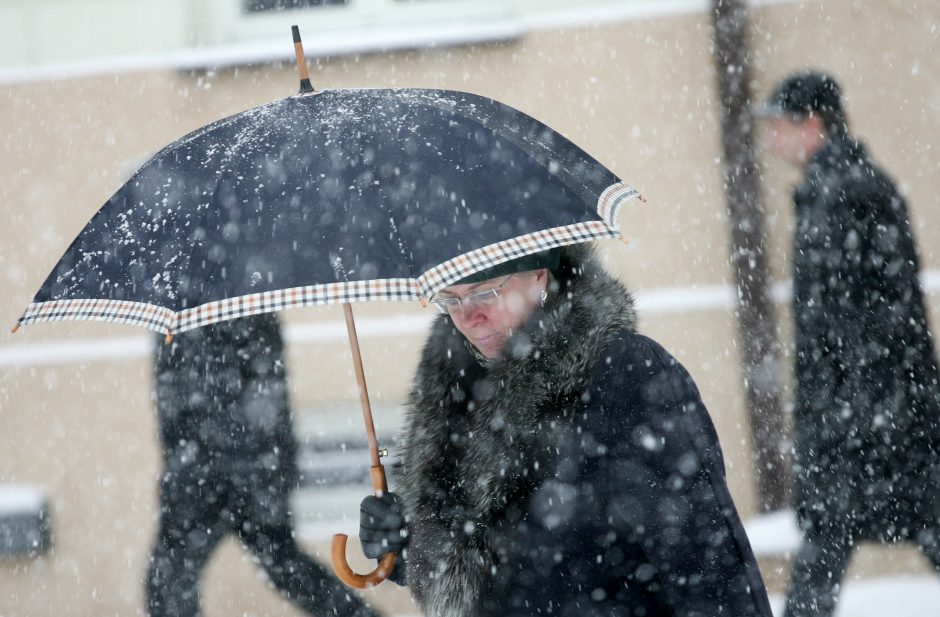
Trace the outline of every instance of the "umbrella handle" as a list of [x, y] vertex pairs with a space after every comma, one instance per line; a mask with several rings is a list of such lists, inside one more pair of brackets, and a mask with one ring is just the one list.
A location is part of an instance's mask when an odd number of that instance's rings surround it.
[[335, 572], [340, 580], [347, 585], [356, 589], [364, 589], [376, 586], [385, 580], [393, 570], [397, 556], [397, 553], [389, 553], [384, 556], [375, 570], [367, 574], [362, 575], [356, 573], [351, 569], [346, 560], [346, 546], [348, 538], [347, 534], [334, 534], [332, 542], [332, 564]]
[[[380, 461], [380, 455], [377, 443], [359, 345], [351, 305], [344, 302], [344, 311], [358, 387], [372, 465], [370, 469], [370, 473], [374, 494], [379, 497], [388, 490], [384, 468]], [[392, 571], [396, 558], [396, 553], [385, 554], [376, 569], [365, 575], [356, 574], [349, 566], [346, 560], [346, 545], [348, 537], [344, 534], [337, 534], [333, 536], [332, 549], [332, 565], [338, 577], [348, 586], [358, 589], [363, 589], [377, 585], [386, 579]]]
[[[332, 542], [332, 564], [335, 572], [340, 580], [349, 586], [358, 589], [364, 589], [378, 585], [386, 579], [392, 571], [397, 557], [397, 553], [388, 553], [381, 559], [377, 568], [368, 574], [362, 575], [355, 573], [348, 564], [346, 557], [346, 547], [348, 538], [347, 534], [334, 534]], [[375, 496], [380, 496], [388, 490], [384, 469], [380, 463], [369, 468]]]

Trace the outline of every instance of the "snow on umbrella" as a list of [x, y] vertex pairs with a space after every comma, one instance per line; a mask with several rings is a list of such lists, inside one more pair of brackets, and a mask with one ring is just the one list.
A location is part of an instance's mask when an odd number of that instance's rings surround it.
[[[344, 303], [372, 457], [374, 490], [387, 491], [377, 448], [349, 302], [427, 300], [444, 287], [472, 273], [515, 258], [554, 247], [617, 236], [617, 214], [622, 205], [639, 194], [578, 147], [543, 123], [495, 100], [468, 93], [427, 89], [377, 89], [312, 91], [306, 78], [299, 38], [295, 31], [302, 82], [301, 94], [247, 110], [190, 133], [157, 153], [96, 213], [60, 259], [16, 325], [61, 320], [99, 320], [140, 325], [168, 335], [228, 319], [301, 306]], [[334, 542], [334, 562], [342, 579], [359, 587], [380, 582], [392, 567], [383, 563], [370, 579], [353, 573], [344, 562], [345, 535], [340, 548]]]

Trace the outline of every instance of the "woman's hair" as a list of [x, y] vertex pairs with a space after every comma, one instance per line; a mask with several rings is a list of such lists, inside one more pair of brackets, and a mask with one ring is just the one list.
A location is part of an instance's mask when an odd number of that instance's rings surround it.
[[557, 247], [540, 252], [513, 259], [474, 273], [464, 277], [452, 284], [466, 284], [477, 283], [491, 279], [518, 273], [546, 268], [551, 270], [557, 267], [562, 249]]
[[565, 292], [578, 280], [584, 276], [586, 268], [594, 259], [593, 250], [589, 244], [577, 244], [564, 247], [560, 250], [557, 266], [549, 268], [552, 278], [553, 291]]

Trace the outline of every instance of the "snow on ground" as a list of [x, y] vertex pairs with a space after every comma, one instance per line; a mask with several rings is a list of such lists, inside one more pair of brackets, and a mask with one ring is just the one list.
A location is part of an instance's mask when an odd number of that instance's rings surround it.
[[[940, 617], [940, 577], [920, 576], [892, 576], [851, 581], [844, 587], [838, 603], [834, 617]], [[771, 594], [771, 603], [774, 614], [778, 616], [783, 614], [783, 596], [779, 594]]]
[[781, 510], [749, 519], [744, 522], [745, 529], [754, 553], [759, 557], [789, 557], [796, 552], [800, 543], [800, 534], [797, 526], [794, 512], [790, 510]]
[[[843, 588], [834, 617], [940, 617], [940, 576], [887, 576], [848, 581]], [[800, 545], [800, 536], [794, 512], [787, 510], [751, 518], [743, 523], [755, 554], [760, 557], [790, 558]], [[775, 615], [783, 615], [783, 594], [771, 594], [771, 604]]]

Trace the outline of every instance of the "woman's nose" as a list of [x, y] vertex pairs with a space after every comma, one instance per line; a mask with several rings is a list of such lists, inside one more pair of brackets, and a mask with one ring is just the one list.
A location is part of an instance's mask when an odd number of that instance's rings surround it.
[[464, 324], [470, 326], [475, 325], [486, 318], [486, 307], [472, 302], [462, 306], [458, 312], [458, 318], [461, 324]]

